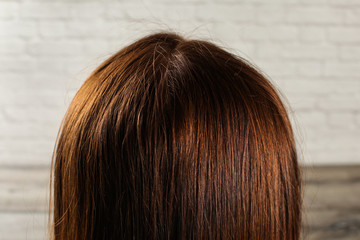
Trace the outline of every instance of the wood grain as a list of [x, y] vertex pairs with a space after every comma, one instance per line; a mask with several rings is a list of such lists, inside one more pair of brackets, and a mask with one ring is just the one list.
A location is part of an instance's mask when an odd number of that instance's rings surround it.
[[[319, 239], [336, 240], [340, 239], [349, 240], [360, 240], [360, 166], [326, 166], [321, 167], [308, 167], [302, 169], [302, 173], [304, 185], [304, 197], [302, 239], [315, 240]], [[45, 167], [31, 168], [8, 168], [0, 168], [0, 239], [8, 240], [27, 239], [46, 239], [47, 229], [48, 210], [50, 174], [49, 169]]]

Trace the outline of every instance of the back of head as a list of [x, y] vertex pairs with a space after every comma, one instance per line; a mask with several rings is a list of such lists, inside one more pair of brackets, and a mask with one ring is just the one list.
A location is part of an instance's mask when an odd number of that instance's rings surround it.
[[87, 79], [75, 96], [63, 121], [54, 156], [54, 239], [295, 239], [299, 239], [301, 200], [300, 179], [293, 133], [285, 108], [276, 91], [266, 78], [245, 61], [209, 42], [197, 40], [188, 40], [174, 33], [158, 33], [147, 36], [124, 48], [104, 62]]

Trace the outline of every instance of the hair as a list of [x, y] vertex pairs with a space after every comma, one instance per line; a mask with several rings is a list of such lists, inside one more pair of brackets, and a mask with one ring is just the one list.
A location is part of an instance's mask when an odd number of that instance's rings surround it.
[[146, 36], [119, 51], [104, 62], [88, 77], [76, 94], [70, 105], [61, 125], [53, 156], [53, 221], [51, 226], [53, 239], [287, 239], [299, 239], [301, 216], [301, 182], [294, 136], [285, 105], [282, 101], [278, 92], [268, 79], [245, 60], [208, 41], [187, 39], [179, 34], [170, 32], [161, 32]]

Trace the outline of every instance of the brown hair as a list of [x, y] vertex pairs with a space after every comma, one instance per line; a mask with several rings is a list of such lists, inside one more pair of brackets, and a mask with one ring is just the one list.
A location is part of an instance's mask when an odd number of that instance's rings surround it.
[[286, 239], [299, 239], [301, 211], [301, 185], [294, 138], [286, 109], [274, 87], [262, 74], [244, 60], [207, 41], [186, 39], [178, 34], [165, 32], [149, 35], [122, 49], [103, 63], [89, 76], [75, 96], [64, 118], [54, 153], [53, 167], [54, 171], [54, 222], [52, 227], [54, 239]]

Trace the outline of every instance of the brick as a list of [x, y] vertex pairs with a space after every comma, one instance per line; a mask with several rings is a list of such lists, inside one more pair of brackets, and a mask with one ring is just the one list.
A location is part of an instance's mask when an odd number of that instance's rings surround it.
[[299, 3], [301, 4], [318, 5], [322, 5], [320, 6], [326, 5], [327, 1], [328, 0], [300, 0]]
[[4, 19], [6, 20], [13, 19], [17, 16], [18, 10], [18, 3], [10, 2], [0, 2], [0, 19]]
[[[287, 78], [287, 80], [284, 84], [284, 88], [288, 90], [292, 94], [299, 94], [305, 96], [312, 96], [320, 98], [324, 98], [324, 96], [331, 95], [339, 95], [347, 94], [355, 96], [360, 90], [360, 82], [356, 79], [352, 80], [338, 79], [330, 79], [327, 77], [320, 78], [318, 77], [308, 77], [306, 78], [297, 76], [296, 78]], [[341, 80], [341, 84], [339, 83]], [[338, 86], [341, 85], [341, 87]]]
[[284, 91], [288, 100], [289, 100], [290, 106], [294, 109], [302, 111], [305, 110], [311, 110], [315, 108], [318, 100], [316, 96], [312, 95], [297, 94], [286, 94], [288, 93]]
[[298, 39], [298, 28], [293, 26], [275, 26], [277, 27], [272, 26], [268, 28], [269, 34], [270, 39], [275, 40], [282, 41], [286, 41]]
[[229, 51], [248, 59], [266, 74], [283, 95], [284, 102], [288, 104], [290, 116], [298, 142], [306, 146], [304, 152], [306, 164], [347, 163], [359, 163], [360, 151], [358, 145], [360, 133], [360, 70], [360, 32], [359, 23], [360, 0], [294, 0], [290, 1], [276, 0], [258, 0], [241, 2], [237, 0], [183, 0], [171, 3], [165, 0], [156, 0], [151, 2], [106, 0], [101, 2], [93, 0], [34, 0], [28, 1], [0, 1], [0, 79], [0, 165], [18, 166], [48, 164], [60, 121], [77, 90], [93, 70], [105, 59], [139, 37], [162, 29], [175, 30], [191, 38], [199, 38], [212, 41]]
[[345, 14], [345, 23], [348, 24], [358, 24], [356, 25], [360, 24], [360, 8], [355, 8], [357, 9], [352, 9], [348, 10]]
[[129, 32], [129, 28], [135, 29], [134, 25], [130, 26], [125, 23], [118, 22], [114, 21], [107, 22], [104, 24], [101, 20], [97, 19], [91, 20], [79, 20], [73, 21], [67, 25], [67, 31], [66, 33], [68, 37], [73, 38], [81, 38], [102, 39], [107, 38], [111, 39], [114, 38], [118, 38], [124, 36]]
[[[329, 148], [318, 149], [320, 150], [315, 150], [309, 149], [308, 153], [309, 151], [310, 160], [306, 160], [307, 164], [316, 165], [352, 165], [357, 164], [357, 159], [359, 159], [360, 155], [359, 151], [355, 149], [347, 150], [339, 150], [335, 151], [332, 149], [337, 149], [337, 147], [331, 147], [333, 148], [327, 147]], [[339, 140], [335, 142], [342, 144], [346, 144], [346, 142], [351, 140], [342, 139], [341, 141]]]
[[75, 74], [79, 74], [79, 72], [83, 72], [84, 73], [83, 76], [85, 78], [100, 64], [103, 59], [97, 58], [97, 61], [95, 61], [94, 56], [91, 60], [88, 56], [87, 58], [83, 57], [78, 57], [80, 58], [74, 58], [68, 61], [66, 61], [65, 67], [65, 71], [71, 75]]
[[242, 31], [246, 26], [241, 25], [229, 22], [230, 23], [223, 23], [217, 22], [212, 25], [212, 27], [211, 32], [219, 39], [224, 40], [222, 41], [229, 40], [233, 42], [239, 41], [241, 37], [241, 33]]
[[324, 42], [326, 38], [326, 33], [325, 28], [317, 26], [301, 26], [299, 32], [300, 36], [300, 40], [304, 42], [308, 42], [312, 43], [317, 42]]
[[[240, 1], [236, 0], [213, 0], [221, 3], [227, 2], [225, 3], [237, 3]], [[251, 2], [261, 4], [269, 4], [269, 1], [265, 0], [251, 0]], [[272, 0], [271, 3], [272, 4], [279, 4], [283, 3], [283, 0]], [[287, 3], [296, 3], [300, 0], [287, 0]]]
[[24, 18], [43, 19], [66, 19], [68, 18], [70, 14], [69, 7], [67, 4], [55, 3], [25, 3], [20, 6], [20, 16]]
[[270, 39], [279, 41], [284, 40], [282, 41], [294, 40], [298, 38], [298, 30], [296, 27], [290, 26], [244, 26], [241, 30], [241, 37], [247, 40], [265, 40]]
[[15, 72], [11, 71], [9, 72], [1, 71], [0, 74], [0, 90], [2, 90], [0, 96], [0, 105], [2, 104], [6, 104], [12, 102], [13, 95], [12, 90], [16, 89], [25, 88], [29, 85], [29, 80], [23, 76], [24, 74], [20, 71]]
[[36, 63], [32, 60], [28, 58], [27, 59], [23, 58], [24, 59], [18, 59], [11, 58], [2, 60], [0, 60], [0, 72], [22, 72], [23, 74], [32, 72], [36, 70]]
[[256, 55], [261, 59], [266, 59], [266, 60], [270, 59], [274, 60], [275, 59], [281, 59], [282, 57], [282, 45], [279, 43], [267, 42], [269, 43], [265, 43], [259, 44], [256, 48]]
[[[63, 118], [61, 108], [45, 106], [43, 104], [31, 105], [25, 108], [21, 107], [17, 107], [11, 106], [3, 108], [4, 114], [8, 120], [14, 123], [30, 122], [39, 123], [39, 124], [52, 126], [60, 124], [59, 119]], [[28, 98], [28, 100], [33, 99], [38, 97], [33, 95], [32, 98]], [[52, 98], [49, 95], [48, 98]], [[42, 99], [46, 101], [48, 99]]]
[[7, 121], [9, 122], [0, 122], [0, 139], [2, 139], [7, 138], [8, 140], [13, 139], [26, 139], [31, 142], [32, 141], [36, 139], [48, 138], [52, 138], [56, 135], [58, 126], [52, 125], [53, 126], [48, 125], [44, 125], [39, 123], [28, 122], [24, 122], [21, 124], [13, 122]]
[[328, 4], [338, 6], [347, 6], [345, 7], [354, 6], [359, 6], [360, 4], [360, 2], [357, 0], [328, 0]]
[[360, 60], [360, 46], [354, 45], [348, 45], [346, 46], [340, 46], [339, 48], [340, 54], [340, 58], [344, 60]]
[[238, 41], [234, 42], [229, 42], [228, 46], [226, 49], [231, 52], [239, 56], [241, 56], [247, 58], [248, 58], [254, 55], [255, 53], [255, 44], [250, 42], [247, 42]]
[[[198, 4], [202, 4], [206, 3], [206, 0], [180, 0], [175, 2], [178, 2], [176, 3], [189, 4], [195, 3]], [[154, 2], [163, 4], [167, 4], [170, 2], [167, 0], [153, 0], [150, 2]], [[226, 2], [226, 1], [229, 2], [234, 1], [232, 0], [222, 0]], [[138, 1], [140, 0], [136, 0]], [[214, 0], [216, 1], [218, 0]]]
[[[65, 81], [70, 78], [71, 79], [69, 75], [63, 71], [59, 73], [60, 72], [51, 72], [44, 69], [49, 66], [46, 65], [38, 70], [39, 66], [39, 62], [34, 62], [32, 66], [34, 67], [27, 71], [0, 71], [0, 86], [6, 87], [6, 91], [2, 93], [4, 95], [0, 97], [0, 103], [11, 104], [20, 104], [24, 105], [29, 104], [29, 101], [15, 97], [16, 95], [12, 90], [21, 91], [27, 91], [31, 92], [38, 89], [41, 85], [41, 89], [46, 90], [52, 90], [56, 89], [57, 90], [61, 89], [66, 90], [66, 86]], [[47, 102], [52, 103], [49, 99]]]
[[91, 38], [95, 37], [98, 33], [98, 29], [101, 24], [99, 24], [100, 19], [94, 19], [90, 20], [75, 20], [68, 23], [66, 27], [67, 27], [67, 33], [66, 31], [67, 36], [71, 37], [72, 38], [83, 38], [88, 37], [86, 38]]
[[99, 4], [98, 2], [84, 2], [82, 3], [72, 3], [68, 5], [70, 13], [70, 17], [74, 19], [86, 19], [103, 18], [104, 16], [105, 8], [103, 3]]
[[133, 19], [137, 20], [142, 19], [150, 19], [155, 16], [154, 15], [152, 11], [150, 11], [148, 6], [143, 5], [139, 6], [138, 4], [128, 4], [123, 6], [124, 8], [124, 13], [128, 20], [129, 19]]
[[257, 66], [270, 76], [274, 76], [278, 77], [285, 76], [289, 77], [290, 76], [294, 76], [298, 75], [297, 66], [297, 64], [293, 62], [275, 61], [265, 61], [257, 60], [259, 61], [255, 61]]
[[360, 72], [359, 70], [360, 66], [360, 62], [329, 62], [324, 64], [324, 72], [325, 76], [334, 77], [344, 77], [348, 78], [349, 77], [360, 77]]
[[300, 126], [308, 128], [312, 127], [321, 128], [325, 128], [326, 126], [326, 116], [324, 113], [317, 110], [313, 110], [311, 111], [301, 111], [297, 112], [297, 119]]
[[265, 44], [261, 44], [257, 49], [258, 56], [265, 59], [276, 59], [280, 58], [300, 60], [300, 59], [307, 60], [315, 60], [328, 59], [332, 59], [337, 57], [337, 46], [327, 45], [303, 44], [291, 43], [281, 44], [267, 43]]
[[95, 39], [97, 40], [86, 40], [84, 43], [84, 49], [86, 54], [88, 54], [98, 56], [102, 56], [107, 55], [111, 52], [109, 42], [105, 40], [99, 40]]
[[324, 69], [323, 63], [320, 58], [318, 61], [307, 61], [301, 62], [298, 66], [298, 68], [299, 76], [303, 77], [319, 77], [323, 75]]
[[347, 27], [344, 26], [340, 27], [331, 27], [328, 31], [329, 36], [329, 40], [334, 42], [341, 43], [359, 43], [360, 41], [360, 29], [356, 27]]
[[[157, 4], [159, 3], [151, 4], [145, 4], [140, 6], [137, 4], [130, 4], [122, 3], [124, 4], [119, 4], [114, 7], [111, 5], [108, 6], [108, 10], [105, 15], [109, 18], [118, 19], [123, 19], [123, 18], [135, 20], [142, 20], [146, 19], [152, 21], [165, 21], [174, 20], [178, 21], [183, 20], [185, 21], [190, 19], [195, 20], [197, 19], [197, 5], [187, 4], [180, 4], [175, 2], [172, 4]], [[204, 18], [199, 17], [200, 20]]]
[[233, 4], [211, 4], [207, 5], [197, 5], [195, 15], [197, 19], [209, 21], [216, 20], [223, 21], [228, 20], [226, 21], [245, 22], [254, 21], [255, 17], [255, 10], [254, 6], [249, 5]]
[[59, 41], [51, 40], [49, 41], [42, 41], [29, 43], [28, 47], [28, 51], [31, 55], [38, 56], [75, 56], [83, 53], [84, 51], [83, 47], [83, 43], [82, 43], [78, 41], [71, 41], [65, 40]]
[[339, 129], [354, 129], [355, 127], [355, 114], [351, 112], [330, 112], [328, 115], [328, 122], [329, 126]]
[[281, 5], [261, 5], [257, 7], [256, 8], [255, 10], [256, 14], [256, 22], [263, 24], [283, 23], [285, 16], [285, 6]]
[[[345, 79], [342, 77], [338, 78], [333, 81], [328, 81], [328, 83], [330, 82], [332, 86], [332, 92], [336, 94], [358, 94], [360, 91], [360, 82], [358, 78], [351, 78]], [[341, 87], [338, 86], [341, 85]]]
[[332, 85], [327, 83], [326, 81], [314, 80], [308, 80], [302, 78], [298, 79], [293, 79], [289, 80], [284, 84], [284, 88], [288, 94], [293, 94], [291, 93], [300, 94], [304, 96], [312, 95], [317, 96], [321, 96], [321, 94], [325, 94], [333, 92], [332, 91]]
[[286, 20], [291, 23], [298, 23], [303, 24], [307, 23], [324, 24], [334, 24], [343, 22], [344, 18], [344, 11], [342, 10], [330, 8], [322, 7], [292, 7], [294, 8], [290, 8], [286, 9]]
[[325, 97], [321, 98], [318, 103], [318, 106], [322, 109], [335, 111], [333, 110], [344, 111], [360, 111], [360, 98], [355, 95], [351, 94], [335, 94]]
[[269, 38], [269, 27], [252, 25], [247, 25], [240, 28], [240, 37], [241, 39], [250, 40], [268, 40]]
[[[57, 109], [60, 113], [59, 109], [63, 109], [65, 104], [64, 97], [65, 99], [65, 93], [61, 91], [52, 89], [47, 89], [46, 85], [38, 89], [32, 89], [30, 86], [26, 87], [20, 87], [15, 89], [12, 87], [8, 86], [6, 90], [2, 93], [4, 98], [0, 98], [2, 104], [4, 105], [3, 110], [7, 109], [7, 111], [14, 111], [10, 108], [19, 109], [24, 112], [26, 112], [28, 108], [31, 108], [33, 106], [44, 107], [41, 109], [45, 109], [45, 107], [52, 109]], [[53, 81], [49, 80], [47, 81], [51, 82], [55, 85]], [[64, 83], [62, 88], [66, 88]], [[31, 101], [31, 105], [29, 107], [29, 101]], [[42, 115], [38, 115], [39, 118]], [[34, 82], [30, 83], [33, 84]]]
[[[12, 165], [16, 162], [22, 162], [23, 166], [30, 165], [36, 165], [47, 162], [50, 163], [56, 137], [56, 128], [53, 125], [51, 131], [55, 133], [51, 134], [53, 136], [43, 139], [34, 138], [31, 142], [28, 138], [20, 139], [16, 139], [11, 138], [7, 141], [6, 145], [6, 149], [0, 154], [0, 158], [8, 159], [6, 162]], [[20, 150], [19, 146], [22, 146]], [[28, 156], [28, 159], [25, 157]], [[0, 139], [0, 143], [2, 142]], [[9, 161], [10, 159], [13, 161]]]
[[66, 27], [64, 22], [60, 21], [43, 21], [39, 23], [39, 26], [40, 36], [46, 38], [54, 38], [58, 39], [62, 37], [66, 36]]
[[331, 149], [336, 149], [337, 151], [344, 152], [343, 150], [347, 150], [352, 151], [352, 150], [357, 151], [359, 150], [358, 146], [360, 135], [359, 136], [360, 131], [358, 130], [348, 129], [328, 128], [330, 129], [322, 129], [317, 132], [317, 134], [315, 133], [311, 133], [314, 134], [316, 139], [318, 139], [317, 146], [318, 149], [322, 149], [336, 153]]
[[126, 12], [127, 7], [126, 7], [124, 3], [114, 3], [106, 5], [105, 10], [105, 16], [106, 18], [115, 19], [121, 19], [125, 21], [128, 19], [128, 16]]
[[37, 68], [42, 70], [40, 71], [45, 74], [47, 73], [52, 74], [62, 75], [64, 72], [64, 67], [67, 61], [66, 59], [62, 58], [57, 58], [45, 56], [43, 57], [37, 57], [36, 64], [37, 62]]
[[[5, 121], [5, 117], [3, 112], [4, 111], [0, 110], [0, 122], [4, 122]], [[1, 152], [1, 148], [0, 146], [0, 150]]]
[[37, 32], [36, 26], [35, 22], [26, 22], [15, 20], [17, 21], [12, 21], [0, 22], [0, 37], [31, 37], [36, 36]]
[[287, 90], [291, 94], [296, 94], [308, 97], [312, 96], [320, 99], [328, 95], [345, 95], [343, 94], [355, 95], [360, 92], [360, 82], [356, 79], [350, 80], [341, 78], [335, 79], [327, 77], [308, 76], [306, 77], [297, 76], [293, 78], [287, 78], [282, 87]]
[[172, 20], [179, 21], [183, 20], [194, 19], [195, 20], [197, 16], [197, 11], [196, 6], [192, 5], [188, 5], [180, 4], [182, 5], [176, 4], [178, 5], [170, 5], [168, 6], [164, 5], [160, 8], [152, 8], [153, 13], [155, 17], [160, 19], [167, 20]]
[[[213, 32], [213, 28], [215, 24], [216, 23], [209, 23], [205, 24], [199, 20], [188, 18], [190, 19], [182, 20], [168, 20], [166, 23], [165, 29], [169, 29], [169, 30], [181, 33], [183, 33], [185, 37], [196, 38], [207, 40], [215, 41], [218, 40], [219, 42], [219, 37], [218, 39], [212, 34], [216, 34]], [[154, 29], [159, 29], [159, 26], [155, 26]]]
[[358, 112], [357, 114], [356, 112], [355, 119], [356, 123], [359, 127], [360, 125], [360, 112]]
[[4, 39], [0, 39], [0, 54], [13, 54], [20, 55], [25, 51], [26, 47], [26, 42], [20, 39], [13, 39], [11, 40], [6, 38]]
[[[16, 167], [20, 168], [29, 167], [47, 167], [50, 165], [51, 153], [44, 154], [40, 156], [28, 153], [11, 153], [13, 154], [4, 155], [4, 154], [0, 155], [0, 162], [2, 167]], [[32, 231], [25, 230], [25, 234], [21, 229], [14, 232], [18, 233], [9, 233], [11, 234], [6, 233], [1, 236], [8, 237], [8, 235], [10, 240], [15, 235], [15, 239], [19, 239], [25, 238], [30, 239], [37, 239], [42, 238], [45, 234], [44, 228], [40, 226], [39, 228], [37, 224], [34, 228], [38, 228], [35, 230], [33, 235]], [[16, 217], [11, 220], [14, 221], [20, 221]], [[17, 216], [19, 214], [12, 214], [14, 213], [8, 215]], [[36, 215], [42, 215], [42, 213], [36, 213]], [[26, 219], [24, 222], [25, 223], [29, 222]], [[29, 214], [23, 214], [27, 217]], [[41, 222], [40, 220], [36, 222]], [[34, 238], [30, 237], [35, 236]]]
[[337, 48], [336, 46], [328, 45], [327, 46], [321, 45], [313, 45], [315, 44], [307, 45], [299, 45], [295, 44], [297, 45], [292, 45], [284, 46], [282, 52], [284, 58], [295, 59], [333, 59], [337, 57]]

